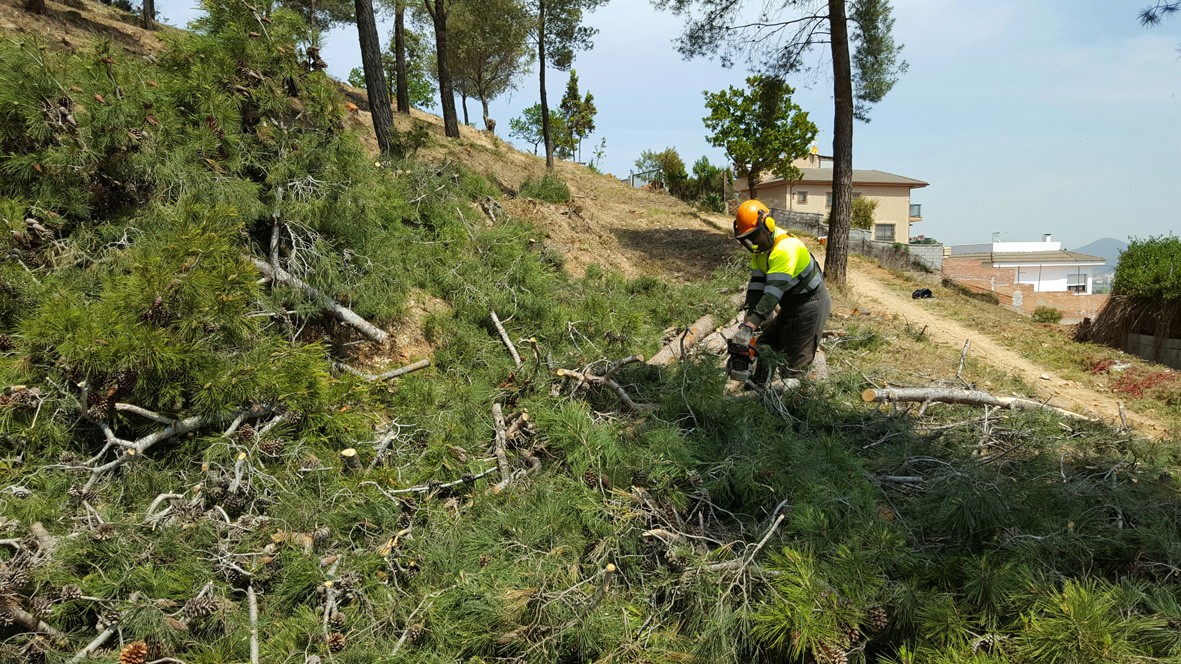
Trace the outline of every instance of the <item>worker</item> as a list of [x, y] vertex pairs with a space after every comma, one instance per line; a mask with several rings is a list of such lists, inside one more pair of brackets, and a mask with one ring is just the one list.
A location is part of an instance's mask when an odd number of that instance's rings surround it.
[[[751, 253], [751, 274], [744, 305], [745, 316], [732, 341], [738, 347], [748, 347], [757, 333], [757, 350], [766, 347], [782, 354], [785, 360], [784, 377], [802, 378], [815, 359], [823, 330], [831, 310], [831, 299], [825, 285], [820, 266], [801, 240], [776, 226], [768, 208], [757, 199], [743, 201], [739, 207], [733, 225], [734, 238]], [[758, 378], [770, 379], [769, 367], [763, 367]]]

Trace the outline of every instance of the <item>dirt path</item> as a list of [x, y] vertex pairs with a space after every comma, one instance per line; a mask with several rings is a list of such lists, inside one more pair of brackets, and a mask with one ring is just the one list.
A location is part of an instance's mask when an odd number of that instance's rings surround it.
[[[1100, 418], [1113, 423], [1119, 423], [1119, 408], [1117, 399], [1076, 382], [1063, 379], [1053, 372], [998, 343], [988, 336], [935, 313], [922, 306], [921, 302], [889, 289], [882, 280], [891, 277], [885, 271], [851, 263], [848, 273], [851, 300], [868, 300], [884, 310], [901, 316], [913, 326], [926, 329], [926, 335], [934, 342], [961, 348], [967, 338], [971, 340], [969, 355], [1011, 372], [1038, 390], [1038, 396], [1059, 407]], [[1152, 419], [1127, 411], [1129, 421], [1139, 433], [1155, 438], [1167, 435], [1167, 427]]]

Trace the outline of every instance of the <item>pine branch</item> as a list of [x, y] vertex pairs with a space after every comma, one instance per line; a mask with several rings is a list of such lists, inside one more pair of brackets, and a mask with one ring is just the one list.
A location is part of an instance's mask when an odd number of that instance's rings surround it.
[[280, 267], [271, 264], [254, 257], [250, 257], [251, 262], [272, 282], [290, 286], [305, 293], [308, 297], [319, 302], [323, 309], [344, 323], [353, 327], [372, 340], [380, 344], [386, 343], [389, 337], [388, 333], [382, 330], [355, 313], [350, 309], [338, 303], [333, 299]]

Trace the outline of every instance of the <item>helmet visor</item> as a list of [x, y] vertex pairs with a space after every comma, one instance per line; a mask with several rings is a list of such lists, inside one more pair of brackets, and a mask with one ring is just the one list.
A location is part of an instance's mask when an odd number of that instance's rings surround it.
[[754, 241], [759, 231], [757, 227], [734, 237], [738, 242], [751, 253], [756, 253], [758, 246]]

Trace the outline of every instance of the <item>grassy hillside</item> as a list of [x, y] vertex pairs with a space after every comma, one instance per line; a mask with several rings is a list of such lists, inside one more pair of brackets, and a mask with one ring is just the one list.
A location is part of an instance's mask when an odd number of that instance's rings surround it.
[[[1145, 662], [1181, 658], [1176, 450], [1047, 412], [1001, 412], [954, 406], [866, 408], [859, 396], [868, 383], [955, 384], [958, 352], [934, 347], [900, 321], [838, 305], [827, 346], [834, 379], [785, 396], [725, 397], [718, 359], [704, 352], [667, 368], [622, 360], [655, 352], [669, 333], [708, 313], [725, 320], [746, 275], [709, 219], [656, 194], [637, 192], [568, 164], [556, 172], [573, 194], [567, 203], [544, 203], [520, 194], [543, 173], [536, 160], [474, 133], [455, 143], [429, 136], [412, 160], [378, 160], [366, 149], [336, 84], [301, 63], [303, 28], [293, 16], [215, 0], [193, 33], [173, 34], [150, 64], [103, 41], [71, 54], [28, 39], [0, 44], [0, 212], [7, 258], [0, 270], [0, 619], [0, 661], [29, 661], [338, 662]], [[962, 377], [1006, 391], [1022, 389], [1003, 374], [969, 360]], [[431, 368], [389, 379], [376, 375], [426, 356]], [[591, 382], [565, 379], [559, 368], [592, 376]], [[496, 321], [522, 357], [513, 361]], [[608, 375], [625, 395], [593, 381]]]

